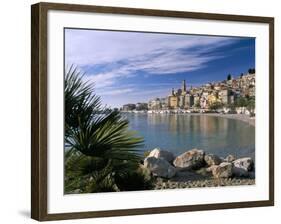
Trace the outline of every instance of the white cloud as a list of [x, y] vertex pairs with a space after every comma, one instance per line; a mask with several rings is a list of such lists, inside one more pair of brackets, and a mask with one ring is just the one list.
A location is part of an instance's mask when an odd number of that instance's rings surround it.
[[102, 88], [106, 87], [111, 86], [115, 83], [117, 79], [133, 76], [130, 70], [124, 66], [123, 67], [115, 69], [114, 69], [111, 71], [107, 72], [103, 72], [95, 74], [86, 74], [88, 75], [83, 78], [87, 79], [85, 80], [94, 83], [96, 88]]
[[199, 36], [185, 35], [175, 35], [148, 33], [126, 32], [112, 32], [106, 31], [84, 30], [76, 30], [78, 29], [71, 30], [67, 29], [66, 32], [66, 37], [65, 41], [66, 47], [66, 57], [68, 62], [80, 65], [97, 64], [110, 63], [114, 61], [127, 59], [148, 54], [163, 50], [169, 51], [184, 48], [182, 47], [189, 48], [199, 46], [212, 46], [231, 41], [233, 39], [222, 37]]
[[168, 74], [193, 71], [203, 67], [208, 62], [215, 59], [219, 58], [221, 56], [202, 56], [198, 53], [194, 54], [183, 53], [176, 51], [170, 52], [163, 52], [163, 54], [152, 57], [147, 56], [147, 58], [141, 61], [131, 60], [128, 66], [133, 70], [137, 71], [138, 70], [142, 70], [149, 73], [161, 75]]
[[175, 35], [127, 32], [116, 32], [85, 30], [66, 30], [66, 37], [65, 41], [66, 51], [66, 63], [80, 66], [93, 66], [102, 65], [105, 70], [88, 74], [88, 79], [94, 82], [97, 88], [102, 88], [114, 85], [119, 80], [123, 78], [133, 77], [139, 71], [143, 71], [149, 74], [158, 75], [163, 75], [184, 72], [194, 71], [204, 67], [209, 62], [223, 56], [219, 55], [213, 55], [212, 52], [219, 47], [233, 43], [235, 39], [226, 37], [194, 36], [196, 35]]
[[121, 95], [133, 92], [135, 90], [131, 88], [126, 88], [124, 89], [116, 89], [103, 92], [99, 92], [104, 96], [108, 96], [108, 95], [110, 96]]

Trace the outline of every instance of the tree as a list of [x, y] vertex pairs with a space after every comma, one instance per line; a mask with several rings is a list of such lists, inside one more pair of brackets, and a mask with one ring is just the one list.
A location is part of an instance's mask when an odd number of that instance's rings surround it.
[[201, 108], [200, 101], [198, 100], [195, 104], [194, 106], [197, 108]]
[[[144, 140], [140, 137], [136, 137], [136, 133], [128, 130], [128, 121], [124, 119], [118, 111], [109, 109], [102, 107], [100, 97], [93, 93], [94, 85], [84, 80], [84, 75], [79, 72], [78, 69], [72, 66], [66, 71], [65, 80], [65, 169], [66, 173], [65, 178], [65, 192], [71, 192], [77, 188], [85, 192], [118, 191], [124, 188], [122, 178], [129, 176], [138, 176], [138, 181], [142, 180], [148, 187], [150, 182], [139, 172], [139, 163], [141, 157], [137, 150]], [[142, 186], [135, 186], [135, 190], [141, 187]]]
[[250, 68], [249, 70], [248, 68], [248, 73], [251, 74], [255, 74], [255, 68]]
[[245, 107], [249, 110], [251, 111], [254, 110], [255, 106], [255, 97], [251, 97], [247, 95], [248, 96], [242, 97], [240, 97], [236, 99], [235, 103], [235, 107]]
[[250, 97], [247, 103], [247, 108], [250, 112], [254, 112], [253, 111], [255, 108], [255, 98], [254, 97]]
[[223, 107], [223, 104], [220, 102], [217, 101], [215, 102], [210, 105], [210, 109], [213, 110], [217, 110]]
[[230, 110], [231, 111], [235, 111], [236, 105], [233, 103], [232, 103], [228, 105], [228, 107]]
[[247, 105], [247, 99], [244, 97], [240, 97], [236, 100], [235, 105], [237, 107], [246, 107]]
[[230, 73], [229, 75], [228, 73], [227, 78], [228, 81], [232, 79], [232, 77]]

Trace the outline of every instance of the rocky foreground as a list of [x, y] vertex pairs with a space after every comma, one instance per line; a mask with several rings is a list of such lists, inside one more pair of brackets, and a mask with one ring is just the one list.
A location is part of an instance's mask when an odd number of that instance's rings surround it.
[[255, 184], [254, 160], [250, 157], [236, 158], [232, 155], [227, 156], [225, 159], [213, 154], [206, 154], [203, 150], [195, 149], [190, 150], [176, 157], [170, 152], [156, 148], [150, 152], [148, 156], [144, 160], [144, 162], [141, 168], [148, 176], [153, 176], [155, 179], [154, 189], [170, 189], [181, 188], [204, 187], [229, 186], [242, 185], [251, 185]]

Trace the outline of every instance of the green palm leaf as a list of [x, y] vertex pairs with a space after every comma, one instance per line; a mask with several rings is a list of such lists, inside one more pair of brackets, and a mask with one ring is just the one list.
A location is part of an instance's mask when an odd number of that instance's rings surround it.
[[[143, 139], [136, 136], [136, 133], [128, 130], [128, 121], [124, 119], [118, 111], [112, 111], [104, 107], [102, 107], [100, 97], [93, 93], [94, 87], [91, 83], [84, 81], [85, 74], [82, 74], [76, 67], [72, 66], [67, 70], [65, 77], [65, 144], [66, 148], [65, 157], [65, 178], [66, 182], [65, 187], [66, 192], [71, 192], [77, 188], [85, 192], [118, 191], [127, 187], [122, 186], [126, 181], [120, 181], [129, 176], [137, 176], [131, 174], [137, 172], [141, 158], [137, 148], [142, 145]], [[143, 177], [138, 175], [138, 181]], [[116, 185], [116, 177], [119, 181]]]

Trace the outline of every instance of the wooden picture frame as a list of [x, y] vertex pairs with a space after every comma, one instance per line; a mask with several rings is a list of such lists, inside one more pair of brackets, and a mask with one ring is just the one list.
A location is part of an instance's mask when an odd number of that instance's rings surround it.
[[[178, 11], [171, 11], [129, 8], [107, 7], [99, 6], [81, 5], [48, 3], [39, 3], [32, 6], [31, 16], [32, 20], [31, 25], [32, 30], [31, 35], [32, 42], [31, 49], [31, 56], [32, 60], [31, 69], [31, 135], [32, 133], [31, 150], [32, 159], [31, 168], [31, 218], [41, 221], [67, 219], [73, 219], [116, 216], [134, 215], [164, 213], [222, 209], [270, 206], [274, 206], [274, 18], [268, 17], [246, 16], [188, 12]], [[137, 208], [110, 210], [61, 213], [48, 213], [48, 140], [48, 133], [47, 129], [48, 123], [48, 101], [47, 97], [48, 93], [48, 77], [47, 73], [48, 67], [47, 63], [48, 59], [47, 51], [48, 47], [48, 22], [47, 15], [50, 10], [59, 11], [97, 13], [127, 15], [146, 16], [172, 18], [179, 18], [198, 19], [215, 21], [244, 22], [267, 24], [269, 25], [269, 106], [269, 164], [268, 200], [247, 201], [228, 203], [200, 204], [196, 205], [172, 206], [144, 208]]]

